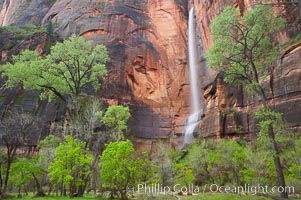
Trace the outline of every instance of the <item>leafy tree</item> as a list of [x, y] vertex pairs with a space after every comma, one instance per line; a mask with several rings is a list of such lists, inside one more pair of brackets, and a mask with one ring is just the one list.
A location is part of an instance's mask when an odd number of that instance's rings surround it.
[[[275, 167], [273, 161], [273, 156], [271, 152], [272, 151], [268, 151], [264, 148], [260, 148], [260, 142], [258, 141], [253, 141], [252, 143], [248, 145], [243, 153], [245, 163], [244, 164], [244, 168], [240, 170], [240, 175], [241, 173], [242, 177], [244, 183], [253, 184], [255, 185], [259, 183], [262, 184], [270, 185], [274, 185], [277, 178], [276, 175]], [[259, 136], [260, 137], [261, 133]]]
[[123, 139], [123, 134], [122, 136], [123, 131], [127, 130], [128, 126], [127, 127], [127, 122], [130, 116], [129, 108], [128, 107], [120, 106], [110, 106], [105, 113], [102, 119], [102, 120], [107, 127], [111, 128], [114, 134], [114, 136], [115, 140], [119, 141], [119, 140]]
[[55, 46], [51, 47], [51, 53], [45, 57], [41, 56], [35, 51], [25, 50], [19, 55], [13, 57], [13, 62], [5, 64], [3, 67], [4, 71], [3, 75], [8, 78], [6, 85], [9, 87], [14, 87], [21, 83], [25, 89], [36, 89], [41, 91], [41, 97], [51, 99], [55, 95], [66, 101], [66, 95], [79, 96], [86, 92], [86, 87], [91, 86], [97, 90], [100, 84], [99, 79], [104, 77], [107, 72], [104, 64], [109, 60], [108, 54], [104, 45], [98, 45], [93, 48], [92, 45], [92, 41], [86, 41], [82, 38], [74, 35], [62, 43], [57, 43]]
[[206, 180], [209, 182], [214, 182], [215, 177], [211, 176], [210, 172], [208, 169], [209, 163], [210, 165], [209, 158], [209, 153], [213, 151], [208, 147], [207, 143], [209, 142], [210, 143], [212, 141], [204, 141], [201, 143], [193, 143], [190, 145], [189, 152], [187, 158], [187, 162], [189, 162], [192, 169], [195, 177], [198, 184], [204, 184]]
[[62, 195], [66, 190], [69, 190], [69, 194], [71, 195], [77, 194], [78, 196], [82, 196], [85, 190], [86, 185], [89, 178], [91, 174], [90, 166], [92, 161], [92, 158], [89, 152], [85, 147], [85, 143], [81, 142], [73, 138], [67, 134], [66, 141], [60, 144], [55, 150], [55, 154], [54, 161], [50, 164], [49, 169], [49, 174], [51, 182], [56, 186], [61, 186]]
[[[11, 170], [10, 182], [20, 188], [23, 186], [27, 184], [33, 179], [35, 183], [37, 188], [37, 192], [36, 196], [45, 196], [45, 195], [42, 189], [41, 182], [40, 180], [44, 173], [44, 171], [42, 167], [41, 169], [40, 162], [40, 158], [39, 154], [29, 158], [22, 158], [13, 164], [10, 170]], [[20, 189], [19, 190], [19, 195], [20, 193]]]
[[42, 179], [43, 179], [45, 183], [47, 183], [49, 187], [48, 192], [48, 196], [52, 190], [52, 186], [50, 183], [49, 177], [48, 174], [48, 169], [50, 165], [54, 160], [55, 156], [55, 150], [58, 145], [62, 142], [62, 139], [59, 137], [54, 135], [50, 135], [48, 136], [39, 142], [38, 146], [39, 150], [39, 166], [44, 173]]
[[74, 102], [74, 109], [71, 110], [73, 111], [71, 114], [70, 119], [66, 128], [65, 132], [70, 133], [74, 137], [82, 141], [86, 142], [87, 146], [90, 147], [92, 142], [92, 138], [95, 134], [94, 131], [95, 127], [100, 126], [98, 125], [102, 124], [101, 120], [103, 116], [103, 108], [102, 104], [99, 99], [95, 98], [78, 98], [76, 102]]
[[299, 139], [295, 140], [294, 149], [293, 155], [292, 153], [289, 158], [293, 159], [294, 161], [289, 167], [288, 169], [289, 173], [289, 179], [292, 184], [293, 185], [297, 188], [298, 186], [299, 191], [297, 192], [300, 192], [301, 188], [301, 181], [300, 183], [301, 177], [301, 156], [300, 158], [301, 152], [301, 136]]
[[1, 165], [5, 165], [5, 171], [3, 176], [1, 173], [1, 178], [0, 183], [1, 181], [0, 195], [5, 196], [8, 184], [10, 173], [10, 169], [13, 162], [15, 158], [17, 151], [20, 147], [25, 146], [29, 141], [31, 137], [38, 137], [36, 134], [36, 119], [31, 115], [27, 113], [20, 111], [13, 111], [8, 114], [0, 123], [0, 144], [6, 148], [6, 154], [5, 159], [1, 161]]
[[[238, 85], [243, 85], [250, 92], [260, 95], [262, 104], [267, 114], [265, 116], [266, 120], [271, 119], [274, 117], [269, 105], [267, 96], [263, 86], [267, 80], [268, 75], [272, 74], [271, 66], [275, 61], [279, 47], [272, 41], [271, 37], [274, 32], [280, 30], [285, 24], [284, 19], [275, 17], [272, 9], [266, 6], [258, 5], [248, 12], [243, 16], [240, 15], [239, 10], [231, 7], [226, 7], [222, 14], [216, 17], [211, 24], [212, 36], [214, 44], [207, 54], [208, 62], [209, 66], [225, 72], [225, 82]], [[285, 187], [285, 181], [279, 155], [279, 151], [277, 143], [275, 140], [275, 133], [272, 123], [267, 122], [267, 132], [269, 136], [270, 143], [274, 153], [274, 163], [277, 174], [278, 182], [280, 186]], [[281, 197], [287, 198], [287, 193], [282, 191]]]
[[92, 98], [88, 99], [83, 97], [82, 101], [77, 101], [77, 107], [82, 109], [73, 109], [70, 120], [66, 128], [65, 132], [70, 133], [73, 137], [78, 139], [81, 141], [85, 142], [86, 147], [90, 149], [93, 156], [93, 160], [91, 166], [92, 174], [90, 183], [93, 189], [96, 194], [96, 189], [99, 185], [99, 168], [98, 166], [100, 153], [101, 154], [105, 148], [105, 144], [109, 142], [111, 138], [109, 134], [104, 134], [100, 131], [95, 131], [104, 125], [101, 120], [103, 116], [103, 106], [100, 100], [96, 98]]
[[[118, 142], [112, 142], [106, 146], [106, 148], [100, 158], [101, 162], [100, 161], [101, 174], [100, 172], [101, 180], [102, 187], [117, 190], [120, 194], [122, 200], [127, 200], [127, 186], [131, 185], [135, 185], [139, 180], [143, 180], [148, 174], [148, 167], [147, 163], [144, 158], [136, 158], [135, 151], [133, 145], [130, 141], [122, 141]], [[148, 156], [145, 153], [144, 157]]]
[[180, 163], [175, 164], [174, 171], [175, 169], [175, 182], [183, 186], [187, 186], [191, 184], [192, 184], [195, 179], [192, 169], [189, 166], [185, 165], [186, 164], [182, 162]]
[[224, 184], [229, 183], [239, 185], [242, 183], [242, 179], [240, 175], [240, 170], [244, 169], [245, 155], [245, 147], [239, 144], [237, 141], [223, 139], [217, 142], [209, 141], [203, 142], [199, 144], [198, 143], [192, 144], [188, 150], [188, 158], [186, 162], [190, 165], [193, 170], [197, 183], [201, 184], [213, 182], [220, 184]]
[[155, 167], [156, 165], [155, 174], [154, 172], [153, 182], [158, 183], [165, 185], [169, 185], [173, 184], [174, 180], [173, 181], [174, 170], [177, 159], [181, 156], [180, 152], [176, 151], [167, 151], [169, 150], [166, 146], [163, 141], [159, 141], [156, 145], [152, 156], [152, 162]]

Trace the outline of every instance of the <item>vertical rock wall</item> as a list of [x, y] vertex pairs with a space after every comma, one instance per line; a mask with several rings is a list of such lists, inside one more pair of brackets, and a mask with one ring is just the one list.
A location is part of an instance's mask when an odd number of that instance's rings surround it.
[[[243, 89], [230, 86], [224, 83], [222, 74], [211, 73], [211, 83], [206, 86], [204, 94], [207, 104], [205, 112], [200, 125], [200, 133], [201, 137], [210, 138], [233, 137], [240, 137], [240, 134], [246, 134], [246, 137], [251, 138], [256, 137], [256, 133], [258, 132], [257, 123], [254, 119], [254, 113], [256, 109], [260, 108], [260, 103], [258, 97], [248, 95]], [[300, 111], [301, 94], [300, 89], [301, 85], [300, 80], [301, 74], [300, 67], [301, 59], [300, 61], [301, 46], [298, 42], [293, 44], [283, 51], [275, 64], [273, 75], [266, 84], [265, 88], [272, 107], [276, 110], [284, 113], [284, 118], [294, 130], [300, 130], [301, 126], [300, 117]], [[249, 9], [259, 3], [267, 3], [272, 5], [275, 11], [275, 15], [280, 15], [287, 20], [287, 25], [284, 30], [276, 34], [276, 39], [282, 44], [297, 36], [301, 31], [301, 5], [296, 1], [288, 1], [278, 4], [282, 1], [233, 0], [212, 1], [190, 0], [190, 6], [195, 6], [196, 12], [196, 19], [203, 43], [204, 50], [206, 51], [213, 45], [210, 35], [210, 24], [214, 17], [223, 11], [224, 7], [229, 5], [237, 7], [240, 9], [242, 15]]]
[[93, 40], [94, 44], [104, 44], [108, 47], [112, 60], [108, 65], [109, 75], [107, 81], [103, 84], [102, 95], [106, 99], [113, 100], [131, 107], [132, 117], [129, 124], [132, 132], [137, 140], [138, 148], [151, 150], [153, 141], [159, 138], [172, 141], [179, 142], [189, 110], [189, 85], [187, 63], [187, 1], [177, 0], [91, 0], [87, 1], [69, 0], [46, 1], [42, 0], [31, 1], [27, 0], [18, 1], [14, 0], [5, 0], [0, 3], [0, 24], [5, 25], [20, 25], [32, 23], [46, 25], [51, 21], [55, 25], [55, 29], [63, 38], [75, 34], [80, 35], [89, 40]]

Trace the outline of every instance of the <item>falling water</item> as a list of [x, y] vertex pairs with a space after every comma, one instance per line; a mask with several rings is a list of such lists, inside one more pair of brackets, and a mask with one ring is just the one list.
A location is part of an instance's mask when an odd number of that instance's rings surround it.
[[188, 28], [189, 26], [188, 34], [188, 38], [189, 60], [189, 73], [190, 77], [191, 95], [191, 106], [190, 115], [187, 121], [186, 127], [184, 135], [184, 144], [188, 144], [192, 142], [193, 137], [193, 133], [197, 125], [199, 120], [199, 116], [201, 115], [200, 102], [200, 98], [198, 88], [199, 90], [198, 83], [198, 60], [196, 44], [197, 44], [195, 30], [196, 30], [195, 26], [194, 17], [194, 10], [192, 7], [189, 13], [189, 17]]

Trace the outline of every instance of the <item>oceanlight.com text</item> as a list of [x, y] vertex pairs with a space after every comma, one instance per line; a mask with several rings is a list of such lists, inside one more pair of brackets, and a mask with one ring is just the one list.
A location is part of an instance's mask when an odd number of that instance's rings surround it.
[[293, 193], [295, 193], [295, 187], [293, 186], [287, 186], [285, 187], [279, 186], [259, 185], [261, 184], [256, 185], [252, 185], [246, 184], [242, 186], [221, 186], [217, 184], [212, 184], [210, 185], [205, 185], [205, 189], [203, 190], [208, 190], [208, 188], [211, 193], [229, 193], [246, 194], [250, 194], [255, 195], [260, 193], [263, 194], [269, 194], [280, 193], [284, 192], [292, 194]]

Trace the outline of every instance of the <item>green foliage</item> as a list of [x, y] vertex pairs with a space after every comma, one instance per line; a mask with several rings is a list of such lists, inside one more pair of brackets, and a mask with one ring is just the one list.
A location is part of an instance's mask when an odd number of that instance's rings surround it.
[[74, 187], [83, 186], [85, 183], [85, 177], [90, 175], [91, 172], [90, 167], [92, 161], [92, 157], [89, 153], [88, 149], [85, 148], [85, 144], [67, 135], [66, 137], [66, 141], [60, 144], [55, 150], [55, 154], [54, 161], [50, 164], [49, 169], [49, 174], [51, 182], [55, 185], [62, 184], [65, 189], [70, 188], [70, 193], [75, 192], [74, 189], [72, 192], [71, 189]]
[[107, 145], [105, 149], [100, 158], [100, 162], [101, 174], [100, 172], [101, 179], [101, 183], [104, 188], [113, 189], [119, 191], [122, 196], [126, 198], [126, 189], [128, 185], [135, 185], [139, 181], [141, 181], [148, 177], [148, 168], [147, 164], [146, 159], [147, 154], [145, 154], [143, 158], [136, 157], [134, 148], [132, 142], [128, 141], [112, 142]]
[[55, 155], [55, 150], [58, 145], [62, 142], [62, 139], [54, 135], [50, 135], [46, 137], [46, 138], [39, 142], [38, 147], [39, 148], [40, 166], [44, 171], [48, 171], [48, 168], [51, 162], [53, 162]]
[[96, 127], [101, 125], [101, 120], [103, 116], [103, 106], [101, 102], [98, 98], [91, 98], [87, 99], [86, 97], [79, 97], [75, 99], [69, 104], [71, 118], [69, 122], [65, 132], [69, 132], [74, 137], [83, 141], [87, 142], [88, 146], [90, 146], [92, 141], [90, 140], [93, 135], [95, 134], [94, 129]]
[[117, 141], [122, 139], [123, 137], [122, 133], [123, 131], [127, 130], [128, 126], [127, 127], [127, 122], [130, 116], [129, 108], [128, 107], [120, 106], [110, 106], [105, 113], [102, 119], [102, 120], [107, 127], [112, 128], [115, 133], [116, 136], [115, 137]]
[[[278, 121], [279, 123], [282, 118], [282, 113], [276, 112], [269, 109], [260, 109], [255, 112], [255, 117], [256, 119], [260, 119], [260, 121], [258, 125], [260, 129], [260, 133], [265, 133], [266, 136], [268, 131], [269, 126], [275, 126]], [[260, 134], [259, 137], [261, 136], [264, 137], [264, 134]]]
[[300, 159], [301, 151], [301, 137], [296, 141], [294, 150], [295, 156], [294, 154], [295, 161], [290, 167], [289, 169], [290, 177], [297, 180], [301, 180], [301, 157]]
[[8, 77], [7, 86], [9, 87], [13, 87], [22, 82], [24, 89], [36, 89], [41, 91], [41, 97], [44, 98], [52, 99], [55, 95], [65, 100], [64, 95], [78, 96], [84, 94], [84, 88], [91, 86], [96, 90], [100, 87], [99, 79], [104, 77], [107, 72], [105, 66], [105, 64], [109, 59], [106, 48], [102, 45], [98, 45], [93, 49], [91, 41], [86, 41], [82, 38], [77, 36], [73, 36], [61, 43], [57, 43], [55, 46], [51, 47], [51, 53], [45, 57], [40, 56], [34, 51], [26, 50], [19, 55], [13, 57], [13, 63], [8, 63], [3, 66], [4, 71], [3, 76]]
[[12, 166], [10, 170], [11, 171], [11, 175], [9, 178], [10, 185], [13, 185], [19, 187], [23, 186], [27, 184], [32, 180], [35, 178], [41, 178], [41, 177], [44, 173], [43, 169], [40, 166], [40, 157], [41, 156], [37, 155], [29, 158], [22, 158], [16, 162], [12, 164]]
[[[210, 184], [215, 183], [221, 185], [242, 185], [246, 184], [253, 185], [277, 185], [277, 176], [274, 163], [274, 153], [271, 148], [267, 134], [264, 131], [258, 134], [258, 139], [251, 142], [228, 140], [223, 139], [218, 141], [204, 141], [192, 144], [184, 151], [173, 151], [169, 158], [174, 165], [172, 173], [176, 183], [187, 184], [191, 181], [196, 185]], [[280, 157], [283, 165], [285, 175], [288, 181], [289, 185], [301, 186], [300, 178], [301, 162], [300, 156], [301, 150], [301, 141], [300, 136], [291, 133], [287, 131], [287, 127], [282, 125], [283, 122], [278, 121], [273, 125], [277, 126], [275, 139], [279, 144]], [[269, 112], [261, 113], [257, 116], [273, 116], [279, 117], [279, 113]]]
[[233, 140], [221, 140], [217, 142], [207, 141], [200, 144], [194, 144], [188, 149], [189, 151], [188, 158], [186, 162], [190, 165], [193, 170], [197, 182], [202, 183], [207, 183], [214, 182], [220, 184], [241, 184], [242, 182], [240, 175], [240, 171], [244, 168], [245, 155], [244, 152], [245, 150], [243, 146]]
[[240, 171], [244, 183], [253, 184], [276, 184], [276, 177], [275, 168], [273, 160], [273, 155], [270, 151], [266, 151], [266, 149], [261, 147], [257, 142], [253, 142], [255, 143], [246, 147], [244, 156], [245, 156], [244, 160], [245, 160], [244, 166], [246, 166]]
[[45, 27], [41, 27], [31, 24], [20, 27], [14, 26], [4, 26], [0, 27], [0, 32], [6, 32], [13, 33], [15, 38], [18, 39], [19, 39], [30, 36], [36, 33], [40, 33], [45, 32]]
[[42, 149], [42, 150], [48, 148], [55, 148], [60, 144], [61, 140], [62, 139], [57, 136], [53, 135], [50, 135], [48, 136], [41, 141], [39, 142], [38, 147]]
[[271, 198], [259, 196], [257, 195], [250, 195], [234, 194], [216, 193], [205, 193], [196, 195], [189, 196], [185, 196], [181, 197], [181, 199], [186, 200], [271, 200]]
[[53, 23], [50, 21], [49, 21], [46, 27], [46, 32], [48, 37], [52, 38], [54, 35], [54, 30]]
[[208, 65], [217, 70], [221, 70], [225, 72], [225, 80], [227, 83], [231, 83], [239, 85], [245, 83], [249, 91], [259, 93], [262, 82], [269, 72], [270, 74], [269, 67], [274, 62], [279, 50], [278, 46], [273, 43], [271, 37], [272, 33], [279, 30], [284, 27], [285, 23], [282, 18], [276, 18], [272, 9], [264, 5], [258, 5], [249, 11], [242, 17], [240, 14], [238, 9], [231, 7], [226, 7], [224, 11], [219, 15], [215, 17], [211, 24], [212, 36], [214, 43], [213, 47], [210, 49], [206, 55], [208, 59]]
[[177, 151], [170, 150], [163, 141], [158, 141], [160, 142], [157, 142], [153, 149], [152, 162], [153, 167], [154, 165], [154, 173], [152, 178], [151, 183], [167, 185], [172, 185], [175, 183], [173, 175], [174, 175], [175, 165], [182, 155], [181, 152]]
[[192, 184], [195, 179], [192, 169], [188, 166], [183, 163], [178, 163], [176, 164], [175, 165], [175, 169], [174, 167], [175, 173], [175, 182], [183, 186], [187, 186]]

